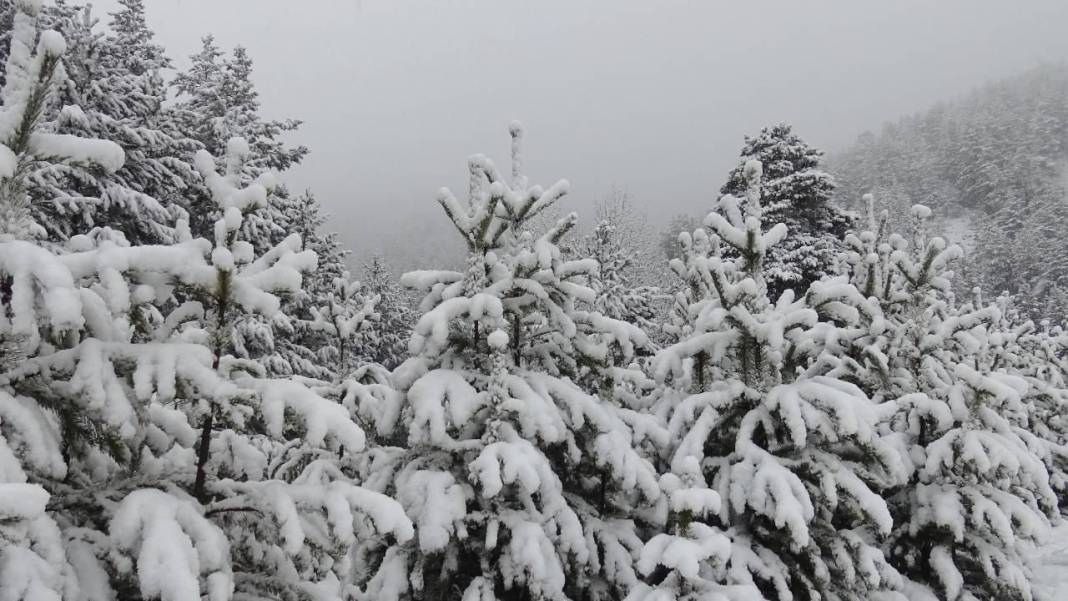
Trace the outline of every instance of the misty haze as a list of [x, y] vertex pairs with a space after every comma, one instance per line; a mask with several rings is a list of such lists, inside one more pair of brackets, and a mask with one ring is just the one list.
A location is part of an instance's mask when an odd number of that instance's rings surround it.
[[1068, 40], [1064, 0], [897, 2], [561, 0], [0, 0], [0, 601], [1062, 601], [1068, 598]]

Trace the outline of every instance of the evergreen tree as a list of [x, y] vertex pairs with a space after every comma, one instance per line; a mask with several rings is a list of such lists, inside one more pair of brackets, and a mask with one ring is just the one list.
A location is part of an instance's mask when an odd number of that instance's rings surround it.
[[763, 263], [788, 234], [783, 223], [763, 231], [761, 192], [765, 185], [759, 161], [749, 160], [742, 173], [747, 184], [745, 212], [733, 196], [726, 195], [704, 221], [708, 228], [679, 236], [684, 256], [672, 262], [672, 268], [687, 284], [677, 303], [687, 305], [687, 322], [678, 329], [678, 341], [657, 354], [654, 373], [662, 385], [658, 411], [668, 420], [670, 471], [660, 480], [670, 500], [669, 530], [647, 542], [641, 561], [650, 583], [632, 592], [630, 600], [727, 598], [785, 600], [888, 598], [901, 585], [900, 578], [884, 559], [879, 545], [894, 527], [889, 510], [879, 491], [904, 479], [903, 463], [878, 433], [879, 412], [876, 404], [855, 385], [832, 377], [804, 374], [804, 368], [822, 346], [823, 333], [836, 327], [828, 306], [850, 290], [836, 290], [824, 299], [796, 299], [789, 289], [772, 302]]
[[367, 294], [378, 297], [379, 301], [375, 308], [380, 318], [369, 325], [371, 332], [365, 344], [363, 350], [368, 361], [379, 364], [389, 369], [395, 368], [407, 358], [408, 341], [414, 322], [409, 298], [401, 288], [382, 257], [374, 256], [370, 263], [364, 264], [363, 283]]
[[598, 273], [591, 279], [590, 286], [596, 295], [592, 306], [594, 310], [608, 317], [636, 325], [646, 331], [654, 331], [657, 327], [657, 302], [660, 292], [656, 287], [636, 285], [636, 268], [635, 253], [625, 246], [616, 227], [610, 222], [606, 220], [600, 222], [593, 232], [586, 238], [581, 254], [597, 261]]
[[701, 226], [701, 220], [692, 216], [683, 214], [674, 215], [666, 229], [661, 232], [659, 244], [664, 257], [669, 261], [681, 257], [681, 251], [679, 245], [679, 232], [691, 232]]
[[[337, 335], [324, 332], [320, 314], [330, 306], [355, 304], [357, 308], [363, 305], [363, 297], [355, 298], [360, 283], [351, 282], [345, 267], [346, 250], [342, 249], [336, 234], [323, 233], [326, 220], [315, 197], [308, 191], [295, 199], [295, 203], [285, 205], [289, 233], [300, 235], [306, 247], [319, 257], [317, 270], [306, 275], [301, 290], [283, 299], [283, 310], [276, 319], [269, 321], [253, 317], [243, 324], [242, 331], [247, 355], [262, 357], [270, 372], [279, 375], [298, 375], [330, 381], [345, 376], [355, 365], [337, 365]], [[351, 361], [363, 357], [363, 353], [353, 353], [351, 347], [347, 355]], [[268, 202], [278, 196], [270, 194]]]
[[[263, 358], [270, 373], [277, 375], [300, 375], [329, 380], [337, 375], [329, 364], [322, 364], [323, 356], [332, 352], [329, 343], [315, 331], [313, 310], [331, 303], [337, 281], [345, 270], [343, 252], [335, 236], [321, 231], [325, 218], [316, 199], [309, 193], [294, 197], [281, 185], [270, 186], [266, 205], [242, 221], [242, 236], [260, 254], [281, 243], [292, 233], [299, 233], [310, 248], [322, 256], [321, 268], [309, 276], [306, 288], [285, 300], [285, 311], [276, 320], [268, 321], [259, 316], [250, 316], [240, 329], [244, 356]], [[192, 57], [190, 69], [176, 76], [172, 85], [179, 95], [175, 111], [178, 123], [210, 153], [222, 147], [230, 136], [239, 136], [248, 141], [249, 153], [242, 165], [241, 180], [246, 183], [297, 164], [308, 153], [304, 146], [290, 147], [282, 142], [281, 136], [300, 127], [299, 120], [267, 121], [260, 116], [260, 103], [252, 79], [252, 60], [243, 48], [238, 48], [227, 58], [209, 36], [204, 38], [202, 50]], [[188, 205], [194, 232], [207, 237], [220, 214], [211, 198], [210, 188], [199, 187]]]
[[[835, 195], [844, 206], [850, 206], [865, 193], [872, 192], [891, 208], [890, 227], [897, 232], [909, 227], [909, 208], [919, 202], [932, 209], [935, 221], [949, 241], [962, 244], [968, 252], [968, 276], [955, 278], [956, 293], [963, 298], [977, 284], [990, 293], [1010, 292], [1017, 297], [1018, 306], [1028, 317], [1060, 319], [1066, 312], [1064, 305], [1047, 303], [1056, 288], [1064, 288], [1068, 274], [1067, 249], [1061, 232], [1066, 219], [1063, 155], [1068, 141], [1068, 70], [1062, 65], [1044, 65], [1007, 80], [991, 83], [952, 103], [942, 103], [923, 114], [907, 117], [884, 127], [880, 134], [863, 136], [854, 147], [836, 157], [830, 167], [840, 185]], [[963, 231], [978, 243], [970, 244], [954, 233]]]
[[[854, 281], [865, 295], [852, 300], [858, 316], [866, 316], [867, 326], [855, 329], [849, 342], [853, 361], [839, 364], [824, 357], [818, 369], [850, 374], [878, 398], [886, 399], [888, 414], [896, 415], [887, 426], [908, 464], [910, 477], [900, 486], [886, 490], [896, 523], [888, 547], [890, 561], [911, 579], [937, 590], [940, 599], [1031, 599], [1027, 556], [1033, 543], [1043, 538], [1057, 501], [1050, 487], [1049, 467], [1064, 469], [1057, 439], [1045, 441], [1034, 433], [1050, 434], [1033, 424], [1035, 396], [1049, 397], [1047, 385], [1031, 392], [1027, 378], [1006, 367], [1012, 352], [1005, 352], [1020, 336], [1004, 323], [998, 305], [985, 306], [978, 295], [974, 302], [957, 304], [951, 290], [950, 262], [960, 257], [960, 248], [927, 236], [925, 223], [932, 211], [918, 204], [912, 211], [915, 223], [911, 242], [878, 224], [870, 208], [868, 229], [847, 240], [852, 250], [846, 258]], [[1045, 405], [1046, 409], [1062, 401], [1058, 394]]]
[[375, 308], [381, 299], [374, 295], [366, 295], [360, 282], [351, 280], [347, 271], [334, 281], [334, 290], [326, 298], [326, 302], [313, 310], [315, 320], [310, 327], [326, 337], [318, 358], [325, 364], [330, 365], [336, 379], [345, 379], [355, 372], [360, 365], [368, 361], [366, 356], [375, 334], [371, 326], [380, 317]]
[[765, 276], [770, 296], [774, 299], [789, 288], [797, 296], [803, 295], [811, 283], [834, 272], [835, 262], [842, 249], [841, 241], [851, 224], [851, 217], [831, 201], [834, 188], [833, 177], [820, 169], [821, 152], [800, 139], [786, 123], [764, 128], [756, 137], [747, 137], [741, 153], [742, 162], [730, 173], [721, 193], [739, 196], [745, 194], [747, 184], [744, 172], [747, 160], [759, 160], [764, 167], [764, 180], [761, 185], [763, 227], [769, 228], [783, 222], [790, 234], [782, 244], [768, 250]]
[[[300, 162], [308, 151], [304, 146], [289, 147], [282, 142], [281, 136], [298, 128], [301, 122], [293, 120], [268, 121], [261, 118], [259, 98], [252, 81], [252, 60], [243, 48], [236, 48], [231, 57], [226, 57], [210, 35], [203, 38], [202, 50], [192, 56], [189, 69], [176, 75], [171, 85], [178, 94], [178, 101], [174, 108], [177, 120], [182, 129], [213, 155], [220, 155], [231, 137], [240, 137], [248, 141], [251, 153], [244, 165], [247, 182], [269, 171], [283, 171]], [[277, 186], [272, 189], [266, 208], [243, 223], [245, 237], [261, 252], [276, 244], [286, 237], [291, 229], [290, 219], [299, 213], [303, 201], [292, 198], [284, 187]], [[208, 236], [218, 215], [207, 190], [202, 190], [188, 205], [194, 232]]]
[[0, 205], [7, 216], [0, 239], [0, 278], [5, 302], [0, 307], [0, 337], [22, 360], [0, 362], [0, 480], [0, 587], [8, 599], [168, 599], [295, 598], [312, 594], [340, 597], [352, 582], [353, 544], [357, 537], [407, 540], [414, 531], [397, 502], [353, 484], [339, 451], [361, 449], [365, 437], [344, 406], [298, 380], [265, 378], [262, 365], [232, 356], [233, 327], [244, 313], [274, 314], [281, 304], [277, 295], [300, 289], [301, 272], [313, 268], [315, 259], [294, 236], [260, 257], [238, 236], [243, 215], [264, 204], [267, 192], [260, 184], [239, 188], [241, 142], [232, 143], [228, 174], [219, 176], [211, 155], [198, 156], [198, 165], [225, 216], [216, 225], [214, 242], [192, 238], [184, 221], [178, 224], [173, 244], [130, 246], [124, 238], [72, 236], [67, 243], [44, 246], [26, 239], [34, 230], [25, 197], [27, 165], [51, 159], [110, 159], [123, 153], [114, 143], [40, 132], [41, 108], [47, 105], [65, 44], [57, 32], [43, 32], [35, 45], [37, 3], [19, 1], [0, 116], [7, 129], [0, 139]]
[[[125, 150], [125, 162], [110, 174], [79, 163], [41, 164], [30, 179], [36, 219], [48, 229], [51, 239], [61, 240], [101, 223], [134, 243], [161, 243], [173, 237], [174, 220], [185, 217], [180, 198], [197, 179], [189, 160], [197, 145], [178, 132], [164, 107], [165, 93], [160, 70], [169, 66], [160, 47], [152, 43], [152, 35], [144, 26], [143, 9], [138, 2], [128, 2], [116, 16], [114, 25], [119, 28], [109, 37], [93, 29], [97, 22], [88, 8], [59, 4], [47, 12], [48, 22], [63, 34], [70, 47], [63, 60], [66, 77], [47, 116], [56, 133], [113, 140]], [[132, 68], [130, 56], [143, 56], [146, 61]]]
[[[0, 173], [5, 179], [0, 188], [0, 230], [19, 239], [44, 233], [44, 228], [51, 224], [46, 220], [35, 220], [39, 197], [34, 197], [34, 183], [43, 172], [65, 169], [100, 173], [113, 172], [123, 167], [124, 157], [122, 149], [110, 141], [83, 139], [46, 131], [45, 125], [54, 96], [66, 78], [62, 57], [67, 48], [66, 42], [58, 32], [51, 30], [43, 32], [37, 42], [37, 21], [40, 9], [38, 4], [28, 1], [16, 3], [8, 59], [5, 67], [6, 79], [0, 98], [3, 102], [4, 119], [0, 121], [0, 139], [3, 143], [0, 159]], [[76, 105], [67, 111], [71, 114], [82, 114]]]
[[415, 272], [404, 275], [404, 284], [427, 292], [410, 346], [414, 356], [394, 372], [395, 385], [404, 393], [402, 406], [368, 402], [365, 408], [381, 435], [407, 443], [402, 448], [380, 449], [372, 464], [381, 488], [401, 500], [418, 529], [418, 541], [399, 546], [367, 548], [370, 564], [380, 566], [365, 588], [366, 599], [617, 599], [637, 581], [634, 565], [641, 544], [636, 523], [640, 502], [657, 500], [659, 491], [651, 463], [635, 450], [645, 435], [631, 424], [636, 415], [585, 393], [566, 376], [577, 373], [579, 355], [592, 358], [607, 354], [613, 345], [632, 347], [641, 333], [600, 315], [576, 310], [577, 297], [592, 300], [591, 291], [581, 283], [595, 266], [589, 261], [564, 261], [557, 245], [576, 220], [572, 213], [536, 239], [522, 226], [566, 194], [566, 180], [545, 189], [528, 185], [518, 162], [521, 128], [513, 123], [513, 172], [507, 180], [485, 156], [472, 157], [470, 198], [463, 204], [444, 189], [438, 200], [470, 248], [465, 272]]
[[111, 14], [109, 42], [106, 52], [115, 64], [122, 64], [129, 73], [135, 76], [149, 74], [154, 76], [146, 82], [145, 91], [151, 90], [154, 97], [161, 96], [164, 85], [160, 72], [172, 66], [163, 46], [156, 43], [154, 34], [147, 25], [143, 0], [118, 0], [119, 10]]
[[201, 51], [191, 56], [191, 68], [175, 76], [172, 85], [179, 95], [178, 110], [182, 117], [185, 131], [196, 133], [192, 136], [213, 154], [221, 154], [229, 138], [239, 136], [247, 139], [251, 150], [249, 166], [254, 169], [283, 171], [300, 162], [309, 150], [302, 146], [289, 148], [279, 138], [284, 134], [295, 130], [301, 125], [297, 120], [265, 121], [260, 115], [260, 102], [252, 80], [252, 61], [245, 48], [237, 47], [228, 59], [210, 35], [203, 38]]
[[[227, 207], [215, 243], [192, 239], [183, 225], [176, 245], [129, 247], [79, 236], [72, 239], [73, 254], [56, 254], [25, 241], [6, 242], [0, 250], [0, 273], [13, 279], [13, 302], [3, 332], [21, 336], [27, 360], [0, 375], [4, 480], [4, 514], [16, 518], [4, 535], [16, 545], [3, 550], [0, 577], [16, 598], [67, 599], [80, 592], [95, 598], [207, 598], [220, 601], [236, 597], [289, 599], [314, 589], [336, 597], [351, 583], [352, 547], [357, 537], [407, 540], [413, 529], [397, 502], [352, 484], [338, 452], [361, 449], [365, 437], [343, 406], [297, 380], [265, 378], [262, 365], [231, 356], [231, 329], [242, 312], [277, 312], [280, 300], [272, 293], [299, 288], [301, 271], [314, 266], [314, 254], [300, 251], [296, 237], [264, 256], [254, 257], [248, 244], [237, 237], [242, 212], [263, 203], [264, 188], [232, 188], [218, 200]], [[169, 294], [178, 289], [196, 300], [180, 302]], [[215, 168], [209, 156], [200, 167]]]
[[597, 203], [595, 207], [596, 224], [606, 220], [614, 229], [614, 237], [618, 245], [630, 252], [630, 261], [631, 279], [636, 286], [664, 287], [671, 279], [665, 276], [663, 267], [665, 259], [657, 233], [651, 229], [649, 217], [641, 210], [641, 203], [637, 201], [625, 190], [614, 189]]

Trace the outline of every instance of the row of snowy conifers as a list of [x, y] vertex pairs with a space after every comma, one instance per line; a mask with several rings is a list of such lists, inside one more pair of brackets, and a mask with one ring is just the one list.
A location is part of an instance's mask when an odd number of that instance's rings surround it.
[[[872, 208], [862, 230], [847, 237], [839, 275], [815, 282], [804, 295], [768, 296], [763, 259], [790, 234], [783, 225], [761, 228], [761, 164], [744, 166], [745, 198], [723, 196], [698, 230], [681, 234], [669, 343], [657, 349], [639, 326], [594, 311], [608, 290], [596, 260], [564, 260], [558, 246], [576, 222], [572, 214], [542, 231], [532, 231], [532, 220], [567, 194], [566, 181], [544, 189], [528, 184], [517, 161], [522, 129], [513, 124], [513, 170], [506, 176], [484, 157], [472, 157], [470, 195], [464, 202], [443, 190], [439, 201], [471, 251], [463, 272], [409, 272], [403, 282], [426, 293], [405, 361], [392, 372], [370, 363], [332, 379], [268, 376], [272, 371], [243, 347], [249, 321], [275, 321], [317, 259], [294, 235], [262, 251], [248, 241], [246, 223], [268, 208], [271, 182], [242, 167], [249, 145], [235, 138], [222, 158], [200, 151], [194, 163], [217, 208], [209, 236], [195, 237], [184, 219], [174, 225], [174, 243], [131, 245], [120, 237], [75, 235], [65, 242], [45, 241], [31, 209], [26, 177], [43, 164], [118, 169], [124, 155], [114, 142], [56, 135], [40, 125], [63, 40], [34, 30], [34, 4], [18, 1], [0, 118], [0, 600], [226, 599], [699, 600], [1031, 600], [1025, 557], [1055, 519], [1065, 492], [1065, 335], [1061, 330], [1013, 320], [1010, 299], [957, 301], [950, 292], [948, 265], [961, 251], [923, 232], [928, 210], [916, 206], [910, 238], [889, 233]], [[310, 329], [335, 339], [342, 356], [375, 307], [341, 280], [335, 300], [311, 312]]]

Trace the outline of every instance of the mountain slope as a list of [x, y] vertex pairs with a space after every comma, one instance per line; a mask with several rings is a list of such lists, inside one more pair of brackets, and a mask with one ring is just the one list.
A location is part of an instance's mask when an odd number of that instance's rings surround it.
[[1012, 78], [988, 84], [955, 101], [938, 104], [927, 111], [885, 124], [879, 133], [864, 132], [852, 147], [832, 157], [830, 168], [839, 183], [836, 200], [845, 206], [856, 206], [863, 193], [870, 192], [890, 210], [891, 220], [903, 218], [912, 204], [921, 203], [933, 208], [944, 229], [970, 250], [963, 280], [967, 288], [979, 284], [988, 295], [1008, 290], [1022, 297], [1022, 308], [1032, 315], [1062, 319], [1068, 306], [1068, 237], [1063, 234], [1068, 222], [1065, 168], [1068, 164], [1068, 64], [1041, 66]]

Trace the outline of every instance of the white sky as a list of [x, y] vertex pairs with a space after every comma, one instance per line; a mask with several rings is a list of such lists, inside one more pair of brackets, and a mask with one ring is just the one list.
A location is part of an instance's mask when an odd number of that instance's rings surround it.
[[[293, 140], [310, 146], [312, 155], [287, 178], [294, 189], [311, 188], [334, 217], [333, 225], [360, 258], [450, 231], [434, 200], [437, 189], [446, 184], [459, 194], [466, 191], [466, 156], [480, 151], [507, 165], [507, 122], [517, 118], [527, 125], [527, 166], [533, 180], [547, 185], [564, 176], [573, 184], [569, 207], [584, 211], [613, 186], [629, 190], [658, 225], [677, 212], [699, 213], [708, 205], [735, 159], [744, 135], [775, 121], [789, 121], [806, 140], [831, 151], [847, 146], [860, 132], [958, 95], [987, 80], [1007, 76], [1036, 64], [1068, 59], [1068, 0], [893, 0], [737, 1], [627, 0], [146, 0], [150, 24], [181, 66], [205, 33], [213, 33], [221, 46], [245, 45], [256, 62], [255, 76], [267, 118], [299, 117], [306, 123]], [[95, 2], [100, 13], [113, 9], [113, 0]]]

